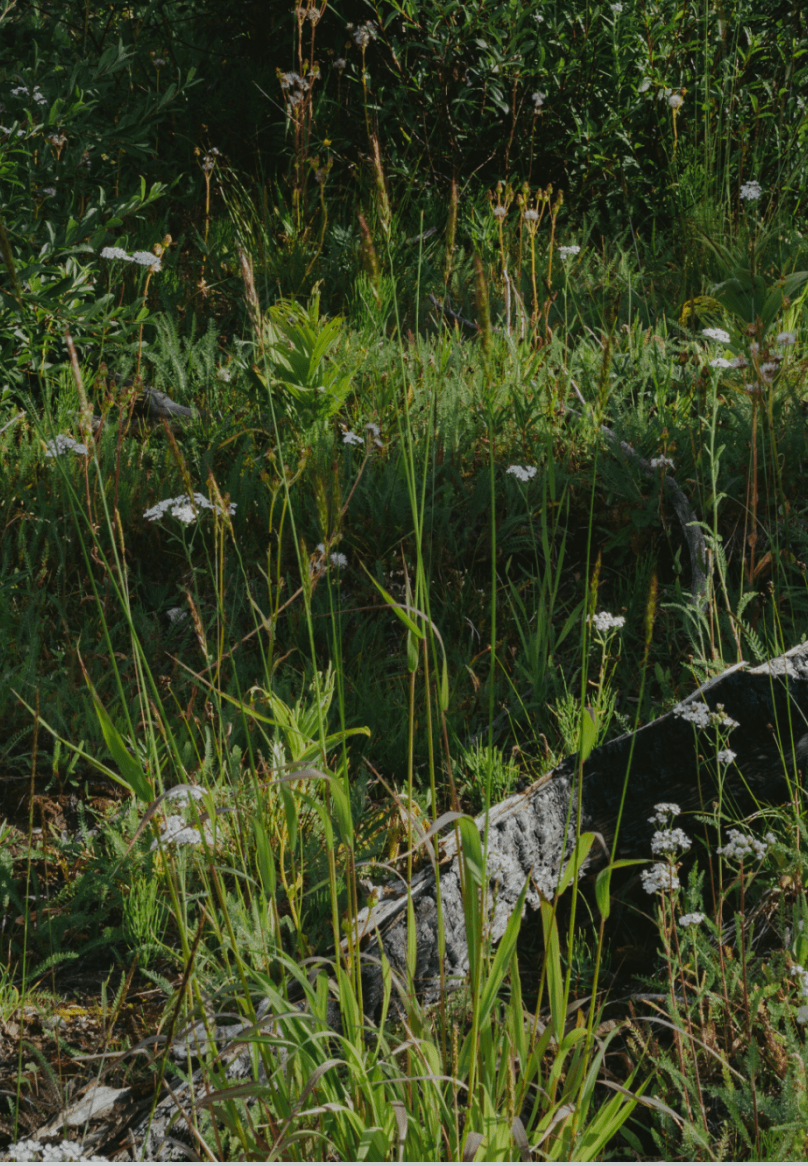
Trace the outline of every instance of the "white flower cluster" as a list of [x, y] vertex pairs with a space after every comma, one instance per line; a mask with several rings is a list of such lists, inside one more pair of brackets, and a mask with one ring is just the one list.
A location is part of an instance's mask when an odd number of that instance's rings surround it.
[[506, 207], [499, 205], [492, 208], [492, 212], [496, 219], [503, 219], [507, 212]]
[[732, 861], [740, 861], [753, 854], [758, 861], [762, 861], [766, 854], [769, 845], [776, 841], [775, 836], [770, 832], [765, 835], [765, 841], [760, 841], [735, 829], [729, 829], [730, 840], [726, 846], [717, 848], [717, 853]]
[[539, 218], [539, 213], [534, 209], [529, 209], [524, 211], [524, 217], [525, 221], [530, 222], [536, 222]]
[[566, 245], [559, 248], [560, 255], [565, 258], [579, 254], [581, 249], [579, 245]]
[[684, 100], [680, 94], [673, 94], [668, 99], [669, 106], [674, 110], [678, 110], [682, 105]]
[[88, 455], [88, 447], [82, 443], [76, 442], [72, 437], [62, 434], [58, 434], [53, 440], [47, 443], [45, 453], [46, 457], [57, 457], [68, 450], [72, 450], [77, 453], [83, 455]]
[[723, 749], [718, 752], [717, 757], [718, 763], [728, 765], [735, 761], [737, 754], [733, 751], [729, 749]]
[[54, 197], [57, 193], [56, 188], [52, 186], [49, 186], [41, 188], [41, 192], [44, 197]]
[[[800, 980], [799, 992], [804, 1000], [808, 1000], [808, 973], [800, 964], [794, 964], [791, 969], [791, 974], [796, 978]], [[808, 1004], [803, 1004], [797, 1011], [795, 1018], [798, 1024], [808, 1024]]]
[[698, 912], [694, 912], [692, 913], [683, 915], [679, 919], [679, 925], [684, 928], [691, 926], [698, 926], [705, 920], [706, 916], [704, 913]]
[[100, 253], [101, 258], [109, 260], [118, 260], [130, 262], [149, 267], [155, 272], [159, 272], [161, 268], [161, 259], [157, 256], [150, 252], [140, 251], [134, 252], [131, 256], [122, 248], [115, 246], [103, 247]]
[[709, 361], [710, 366], [717, 369], [728, 369], [734, 367], [733, 362], [722, 357], [718, 357]]
[[650, 894], [658, 893], [664, 890], [672, 892], [680, 888], [679, 878], [674, 868], [665, 863], [656, 863], [651, 867], [641, 872], [641, 879], [644, 890]]
[[[169, 815], [162, 824], [160, 837], [152, 842], [150, 850], [155, 850], [160, 845], [172, 845], [176, 846], [189, 845], [199, 845], [202, 841], [202, 833], [194, 827], [188, 826], [180, 815]], [[213, 841], [208, 823], [205, 823], [205, 841], [210, 845]]]
[[678, 804], [674, 803], [663, 803], [655, 804], [655, 814], [647, 820], [652, 824], [658, 824], [664, 826], [670, 817], [675, 817], [681, 814], [681, 810]]
[[517, 478], [517, 480], [523, 483], [526, 483], [536, 476], [537, 471], [536, 467], [530, 466], [510, 465], [506, 471], [507, 474], [510, 474]]
[[665, 456], [651, 458], [650, 463], [651, 468], [657, 468], [666, 467], [672, 469], [676, 468], [674, 462], [669, 458]]
[[337, 58], [334, 62], [334, 67], [338, 72], [341, 75], [347, 65], [346, 59], [342, 58]]
[[[329, 557], [332, 564], [339, 569], [347, 567], [348, 563], [347, 557], [343, 554], [338, 552], [332, 552]], [[321, 543], [317, 545], [317, 549], [321, 554], [325, 554], [325, 545]]]
[[702, 330], [702, 334], [708, 338], [723, 343], [729, 343], [730, 339], [730, 335], [724, 329], [716, 328], [706, 328]]
[[363, 438], [352, 431], [349, 430], [344, 433], [343, 438], [343, 443], [347, 445], [363, 445]]
[[2, 1154], [2, 1160], [9, 1162], [109, 1162], [108, 1158], [100, 1156], [84, 1156], [82, 1147], [79, 1143], [63, 1140], [60, 1144], [46, 1145], [34, 1139], [29, 1138], [16, 1143], [12, 1143]]
[[591, 622], [594, 626], [595, 630], [603, 634], [613, 629], [621, 629], [625, 624], [625, 617], [621, 616], [613, 616], [607, 612], [600, 612], [587, 618], [587, 622]]
[[532, 94], [532, 99], [534, 108], [534, 112], [538, 112], [544, 103], [545, 97], [543, 93], [537, 91]]
[[614, 3], [610, 5], [612, 11], [617, 15], [621, 14], [623, 10], [623, 6], [622, 3]]
[[741, 186], [740, 193], [741, 200], [757, 201], [761, 196], [763, 191], [761, 185], [756, 181], [749, 181]]
[[[173, 516], [188, 524], [197, 520], [198, 512], [186, 494], [177, 497], [163, 500], [144, 512], [144, 517], [149, 521], [161, 520], [167, 511]], [[194, 499], [197, 508], [215, 510], [214, 505], [202, 494], [195, 492]], [[234, 514], [237, 504], [231, 503], [228, 508], [228, 514]]]
[[684, 831], [678, 828], [668, 828], [656, 831], [653, 836], [651, 845], [652, 853], [657, 854], [673, 855], [680, 851], [684, 851], [690, 848], [691, 841]]
[[770, 361], [763, 363], [760, 367], [760, 372], [763, 379], [768, 383], [772, 381], [778, 369], [778, 361]]
[[706, 728], [711, 724], [718, 726], [730, 728], [737, 728], [740, 723], [725, 714], [723, 704], [717, 705], [715, 711], [711, 712], [708, 706], [702, 702], [693, 702], [689, 704], [681, 703], [675, 706], [673, 710], [675, 715], [694, 724], [699, 729]]
[[793, 345], [796, 341], [796, 337], [794, 333], [786, 331], [778, 333], [776, 339], [779, 344], [785, 347]]
[[45, 104], [46, 100], [39, 86], [34, 85], [30, 90], [25, 86], [21, 86], [11, 90], [12, 95], [16, 96], [24, 94], [31, 100], [40, 105]]

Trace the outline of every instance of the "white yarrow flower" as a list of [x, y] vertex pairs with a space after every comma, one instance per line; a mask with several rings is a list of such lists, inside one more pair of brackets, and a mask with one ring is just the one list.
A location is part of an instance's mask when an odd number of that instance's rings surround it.
[[641, 872], [641, 879], [644, 890], [651, 895], [665, 890], [671, 892], [680, 888], [680, 883], [676, 872], [669, 864], [657, 863], [651, 867]]
[[101, 258], [109, 260], [115, 260], [130, 261], [130, 257], [124, 249], [116, 246], [107, 246], [102, 249], [100, 253]]
[[724, 764], [728, 765], [735, 761], [737, 754], [733, 751], [729, 749], [723, 749], [718, 752], [717, 757], [718, 764]]
[[[163, 500], [144, 512], [144, 518], [150, 521], [157, 521], [161, 519], [168, 513], [172, 516], [187, 524], [193, 523], [198, 517], [199, 509], [214, 510], [214, 506], [202, 493], [194, 492], [194, 499], [196, 509], [186, 494], [173, 498]], [[234, 514], [237, 504], [231, 503], [228, 507], [228, 514]]]
[[756, 201], [761, 197], [763, 191], [761, 185], [756, 181], [750, 181], [742, 185], [740, 192], [740, 196], [741, 200]]
[[537, 468], [532, 466], [510, 465], [505, 473], [511, 474], [521, 482], [525, 483], [531, 480], [537, 474]]
[[621, 616], [614, 616], [607, 612], [603, 611], [588, 617], [587, 622], [591, 622], [597, 631], [604, 634], [613, 629], [621, 629], [625, 624], [625, 617]]
[[708, 338], [723, 343], [729, 343], [730, 339], [730, 335], [725, 330], [718, 328], [706, 328], [702, 330], [702, 334]]
[[560, 255], [565, 258], [579, 254], [581, 249], [579, 245], [566, 245], [559, 248]]
[[72, 437], [62, 434], [58, 434], [54, 439], [46, 444], [46, 449], [45, 453], [46, 457], [57, 457], [68, 450], [71, 450], [78, 454], [87, 455], [88, 451], [87, 447], [82, 443], [76, 442]]
[[542, 92], [537, 91], [532, 94], [532, 98], [534, 109], [534, 111], [538, 111], [544, 104], [545, 96]]
[[150, 252], [139, 251], [132, 254], [131, 260], [140, 265], [150, 267], [155, 271], [159, 272], [161, 269], [161, 259]]
[[723, 847], [717, 848], [717, 853], [732, 861], [740, 861], [752, 855], [760, 862], [765, 857], [768, 847], [767, 842], [760, 841], [749, 835], [745, 835], [736, 829], [729, 829], [730, 841]]
[[363, 438], [352, 431], [346, 431], [343, 436], [343, 443], [347, 445], [359, 445], [363, 444]]
[[648, 821], [653, 824], [665, 825], [670, 817], [675, 817], [681, 815], [681, 810], [679, 804], [662, 802], [654, 805], [655, 813]]
[[684, 928], [691, 926], [698, 926], [705, 920], [706, 916], [704, 913], [698, 912], [694, 912], [692, 913], [683, 915], [679, 919], [679, 925]]
[[710, 366], [717, 369], [729, 369], [735, 367], [733, 362], [722, 357], [718, 357], [709, 361]]
[[652, 837], [651, 848], [653, 854], [673, 855], [680, 851], [685, 851], [692, 845], [691, 841], [680, 827], [657, 830]]

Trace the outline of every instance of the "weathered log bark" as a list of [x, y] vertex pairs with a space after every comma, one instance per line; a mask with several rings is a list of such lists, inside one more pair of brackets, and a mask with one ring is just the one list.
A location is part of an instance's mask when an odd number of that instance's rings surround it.
[[[650, 842], [655, 826], [648, 821], [658, 801], [677, 802], [684, 813], [709, 806], [715, 789], [713, 731], [697, 731], [680, 713], [699, 701], [739, 722], [729, 733], [729, 744], [737, 756], [736, 767], [729, 767], [725, 787], [742, 800], [748, 790], [759, 800], [786, 800], [791, 785], [801, 782], [808, 751], [808, 647], [808, 642], [755, 669], [738, 664], [705, 684], [674, 710], [648, 725], [594, 750], [581, 769], [574, 755], [524, 791], [510, 797], [475, 820], [487, 846], [488, 911], [485, 926], [488, 938], [495, 943], [503, 934], [523, 888], [528, 881], [527, 905], [536, 909], [542, 895], [551, 898], [574, 841], [579, 796], [582, 829], [599, 833], [611, 851], [621, 802], [623, 806], [616, 857], [651, 855]], [[437, 1000], [440, 984], [436, 871], [430, 867], [414, 878], [408, 892], [402, 880], [387, 889], [388, 895], [355, 919], [357, 944], [362, 950], [362, 975], [365, 1013], [372, 1019], [382, 1001], [381, 949], [399, 978], [406, 983], [407, 903], [411, 895], [415, 911], [417, 954], [415, 986], [424, 1002]], [[460, 868], [455, 839], [452, 835], [439, 845], [435, 860], [440, 886], [445, 944], [444, 981], [448, 989], [463, 981], [469, 961], [460, 885]], [[173, 1160], [192, 1137], [172, 1096], [182, 1095], [184, 1107], [193, 1105], [193, 1090], [202, 1091], [201, 1069], [191, 1085], [173, 1081], [149, 1122], [144, 1120], [132, 1131], [133, 1143], [148, 1160]], [[239, 1023], [216, 1030], [230, 1051], [223, 1053], [229, 1077], [242, 1078], [251, 1074], [251, 1060], [244, 1048], [247, 1027]], [[608, 860], [605, 850], [594, 848], [582, 871], [592, 872]], [[197, 1038], [204, 1043], [204, 1029], [198, 1025]], [[180, 1042], [175, 1051], [184, 1055], [187, 1046]], [[92, 1143], [97, 1148], [103, 1144], [101, 1133]]]

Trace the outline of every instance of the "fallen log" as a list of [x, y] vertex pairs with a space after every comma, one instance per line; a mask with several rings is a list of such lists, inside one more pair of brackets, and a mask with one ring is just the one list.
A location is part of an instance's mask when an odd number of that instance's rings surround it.
[[[703, 706], [729, 723], [724, 732], [737, 759], [727, 772], [724, 788], [740, 799], [751, 792], [759, 801], [782, 802], [802, 779], [808, 751], [808, 641], [761, 666], [749, 669], [743, 661], [708, 681], [673, 710], [644, 727], [594, 749], [582, 767], [572, 755], [524, 791], [511, 796], [474, 821], [487, 847], [487, 912], [483, 927], [489, 942], [500, 940], [526, 883], [526, 907], [537, 908], [542, 896], [551, 899], [573, 846], [580, 798], [581, 829], [601, 835], [604, 846], [591, 851], [580, 873], [592, 873], [607, 862], [613, 847], [620, 805], [624, 805], [615, 858], [651, 856], [650, 841], [656, 826], [648, 820], [658, 802], [677, 802], [683, 813], [708, 808], [716, 786], [712, 731], [697, 730], [692, 718], [704, 720]], [[364, 1013], [373, 1020], [384, 998], [380, 962], [382, 950], [399, 980], [407, 982], [407, 909], [410, 898], [414, 907], [416, 938], [415, 989], [426, 1004], [439, 998], [437, 886], [439, 879], [445, 944], [443, 982], [448, 990], [464, 981], [469, 967], [456, 838], [452, 834], [435, 847], [434, 864], [415, 876], [408, 889], [402, 877], [382, 889], [383, 898], [354, 919], [354, 948], [361, 951]], [[170, 1080], [150, 1117], [146, 1117], [127, 1134], [133, 1151], [149, 1160], [173, 1160], [186, 1154], [194, 1136], [183, 1115], [204, 1102], [203, 1070], [199, 1068], [190, 1080]], [[258, 1026], [242, 1021], [216, 1029], [219, 1054], [229, 1079], [243, 1079], [253, 1074], [249, 1043], [256, 1032], [272, 1033], [277, 1022], [264, 1000], [258, 1008]], [[198, 1025], [173, 1044], [180, 1061], [195, 1047], [201, 1057], [208, 1042], [204, 1026]], [[90, 1142], [94, 1152], [110, 1141], [101, 1129]]]

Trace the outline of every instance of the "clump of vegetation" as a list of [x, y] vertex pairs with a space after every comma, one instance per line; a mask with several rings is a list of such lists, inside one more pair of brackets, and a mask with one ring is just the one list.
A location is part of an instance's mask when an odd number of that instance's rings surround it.
[[[581, 874], [596, 837], [579, 834], [531, 928], [515, 913], [496, 949], [486, 937], [488, 880], [476, 816], [547, 775], [558, 762], [649, 723], [735, 662], [762, 662], [804, 640], [808, 630], [804, 312], [808, 275], [800, 193], [805, 189], [804, 18], [740, 0], [722, 9], [628, 1], [576, 11], [541, 0], [450, 10], [437, 3], [233, 8], [170, 0], [124, 6], [45, 2], [0, 8], [0, 521], [0, 757], [5, 775], [0, 840], [0, 1029], [0, 1136], [17, 1157], [95, 1071], [114, 1086], [166, 1079], [173, 1033], [235, 1014], [255, 1023], [263, 1001], [278, 1020], [271, 1039], [252, 1040], [253, 1082], [217, 1096], [193, 1130], [193, 1152], [210, 1159], [597, 1159], [605, 1156], [804, 1159], [808, 990], [802, 787], [784, 763], [788, 802], [745, 810], [724, 789], [735, 757], [708, 711], [695, 714], [694, 774], [713, 730], [718, 797], [687, 817], [661, 793], [652, 854], [610, 861], [589, 894]], [[408, 968], [386, 973], [382, 1012], [365, 1019], [354, 922], [393, 871], [407, 883], [430, 863], [430, 832], [443, 817], [462, 850], [468, 982], [427, 1007]], [[210, 1038], [200, 1059], [210, 1091], [227, 1088]]]

